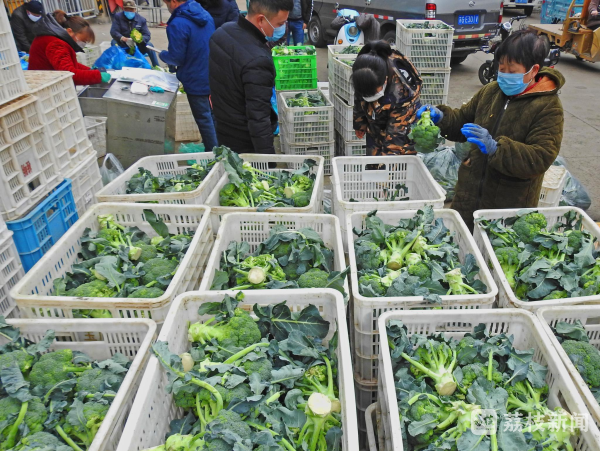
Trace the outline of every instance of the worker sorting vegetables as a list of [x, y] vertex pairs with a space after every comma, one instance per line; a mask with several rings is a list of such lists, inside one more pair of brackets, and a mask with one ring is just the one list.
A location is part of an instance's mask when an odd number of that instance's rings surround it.
[[422, 84], [422, 80], [417, 70], [411, 62], [398, 51], [393, 51], [387, 42], [380, 41], [366, 44], [359, 53], [353, 65], [352, 80], [355, 92], [355, 103], [353, 115], [353, 125], [357, 138], [362, 139], [366, 134], [367, 156], [417, 154], [410, 136], [411, 124], [416, 121], [416, 113], [420, 106], [419, 98]]
[[419, 119], [428, 114], [433, 122], [439, 127], [443, 136], [452, 141], [472, 143], [469, 154], [459, 167], [457, 186], [452, 208], [459, 212], [471, 230], [473, 229], [473, 211], [480, 209], [496, 209], [537, 207], [544, 175], [559, 153], [563, 134], [564, 114], [558, 92], [566, 80], [557, 70], [542, 67], [549, 50], [547, 41], [527, 29], [515, 32], [502, 43], [495, 55], [499, 65], [498, 80], [483, 87], [473, 98], [457, 110], [443, 105], [438, 106], [424, 105], [416, 112]]

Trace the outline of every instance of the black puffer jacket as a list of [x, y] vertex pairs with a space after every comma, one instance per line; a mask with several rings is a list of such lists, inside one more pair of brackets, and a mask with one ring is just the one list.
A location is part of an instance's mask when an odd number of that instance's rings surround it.
[[275, 70], [270, 50], [266, 45], [265, 37], [253, 24], [240, 15], [238, 22], [228, 22], [215, 31], [210, 41], [209, 76], [214, 115], [217, 123], [217, 135], [219, 143], [229, 147], [236, 152], [265, 153], [274, 153], [273, 135], [277, 122], [277, 115], [271, 107], [271, 99], [275, 76]]

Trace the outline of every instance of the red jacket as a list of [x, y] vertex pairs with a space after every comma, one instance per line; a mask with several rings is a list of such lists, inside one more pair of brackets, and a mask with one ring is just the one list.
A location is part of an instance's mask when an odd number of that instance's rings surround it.
[[101, 72], [98, 70], [93, 70], [86, 66], [78, 63], [74, 49], [68, 43], [57, 37], [45, 35], [36, 37], [31, 44], [29, 58], [29, 70], [45, 70], [68, 71], [74, 74], [73, 80], [76, 85], [88, 85], [101, 83]]

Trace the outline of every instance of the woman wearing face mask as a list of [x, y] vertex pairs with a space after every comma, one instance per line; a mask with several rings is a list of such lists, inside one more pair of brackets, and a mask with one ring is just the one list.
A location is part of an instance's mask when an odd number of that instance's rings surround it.
[[408, 135], [411, 125], [415, 120], [415, 114], [420, 106], [419, 98], [422, 82], [417, 70], [407, 58], [397, 51], [393, 51], [386, 41], [367, 43], [360, 52], [353, 65], [352, 82], [355, 90], [354, 127], [357, 138], [362, 139], [366, 133], [367, 155], [386, 155], [417, 154]]
[[453, 109], [447, 106], [424, 106], [416, 113], [419, 117], [428, 107], [431, 111], [431, 118], [440, 127], [442, 135], [453, 141], [472, 143], [469, 154], [459, 169], [457, 186], [452, 208], [459, 212], [471, 230], [473, 229], [473, 211], [480, 209], [537, 208], [544, 174], [554, 161], [559, 152], [563, 133], [563, 108], [557, 93], [566, 81], [557, 70], [542, 67], [549, 50], [547, 41], [526, 29], [512, 33], [496, 51], [495, 57], [499, 64], [498, 81], [486, 85], [468, 102], [458, 109]]
[[87, 43], [93, 43], [95, 38], [94, 33], [89, 23], [84, 19], [77, 16], [70, 17], [63, 11], [57, 10], [41, 18], [35, 30], [36, 37], [33, 42], [30, 49], [29, 70], [45, 70], [68, 71], [74, 73], [73, 80], [76, 85], [87, 85], [110, 81], [110, 74], [97, 70], [93, 70], [86, 66], [78, 63], [75, 52], [81, 52]]

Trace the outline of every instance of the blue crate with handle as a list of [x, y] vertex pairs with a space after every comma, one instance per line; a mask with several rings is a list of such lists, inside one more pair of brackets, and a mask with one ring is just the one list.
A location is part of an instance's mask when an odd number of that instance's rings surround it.
[[38, 205], [29, 213], [21, 219], [7, 222], [7, 228], [14, 232], [13, 238], [25, 272], [29, 271], [42, 257], [64, 234], [78, 219], [78, 214], [72, 191], [72, 183], [70, 179], [65, 179]]

